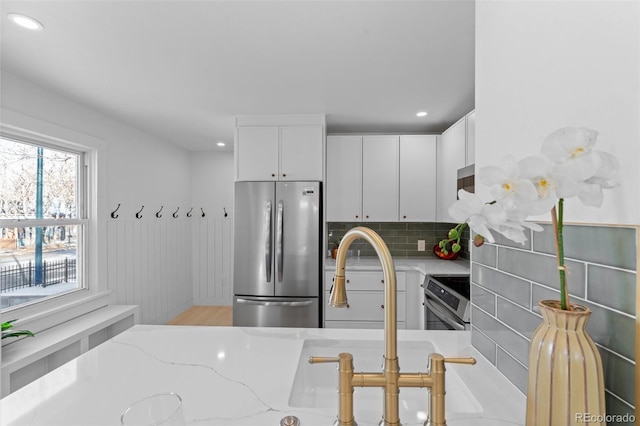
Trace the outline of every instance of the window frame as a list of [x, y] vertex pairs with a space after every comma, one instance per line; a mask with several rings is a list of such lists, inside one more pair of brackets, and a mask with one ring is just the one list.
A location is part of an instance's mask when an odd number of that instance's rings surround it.
[[[81, 176], [77, 185], [84, 185], [77, 192], [83, 191], [82, 205], [77, 208], [84, 210], [84, 218], [65, 222], [69, 224], [73, 221], [82, 222], [84, 229], [82, 254], [78, 251], [79, 274], [82, 274], [83, 287], [26, 304], [7, 309], [0, 313], [3, 321], [17, 319], [17, 326], [22, 329], [28, 329], [36, 333], [45, 330], [109, 304], [106, 284], [99, 277], [106, 277], [106, 262], [100, 262], [100, 258], [106, 253], [106, 221], [100, 221], [98, 212], [104, 210], [105, 201], [99, 195], [104, 193], [106, 180], [105, 175], [106, 170], [104, 144], [101, 139], [9, 110], [3, 108], [0, 126], [0, 136], [7, 139], [58, 150], [81, 153]], [[21, 341], [17, 339], [3, 339], [2, 346]], [[15, 223], [14, 219], [0, 220], [0, 224]], [[29, 224], [35, 225], [38, 219], [29, 219]]]
[[10, 137], [6, 135], [0, 135], [1, 139], [33, 147], [40, 147], [50, 150], [75, 155], [77, 159], [75, 179], [76, 183], [76, 218], [53, 219], [49, 218], [0, 218], [0, 228], [29, 228], [67, 226], [77, 226], [76, 269], [76, 279], [78, 286], [74, 289], [44, 297], [39, 299], [2, 310], [3, 315], [12, 316], [12, 312], [21, 307], [42, 302], [46, 299], [60, 297], [68, 293], [84, 290], [87, 286], [85, 274], [87, 270], [86, 261], [87, 226], [89, 221], [87, 217], [86, 202], [88, 188], [86, 182], [88, 167], [85, 150], [75, 150], [36, 142], [28, 141], [23, 138]]

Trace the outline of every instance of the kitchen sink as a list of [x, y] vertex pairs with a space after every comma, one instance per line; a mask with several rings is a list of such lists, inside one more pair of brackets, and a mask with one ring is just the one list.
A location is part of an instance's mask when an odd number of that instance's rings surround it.
[[[308, 359], [312, 356], [336, 357], [340, 352], [348, 352], [353, 355], [354, 371], [359, 372], [382, 372], [384, 348], [384, 342], [376, 340], [340, 340], [306, 339], [303, 345], [289, 399], [289, 405], [293, 407], [332, 409], [337, 415], [338, 405], [338, 372], [336, 363], [309, 364]], [[477, 413], [483, 411], [481, 406], [451, 366], [448, 366], [446, 376], [446, 413], [448, 417], [456, 413]], [[427, 417], [429, 405], [428, 400], [428, 390], [424, 388], [404, 388], [400, 388], [400, 419], [408, 424], [422, 424]], [[428, 355], [436, 350], [431, 342], [407, 341], [399, 341], [397, 351], [401, 372], [427, 372]], [[383, 389], [371, 387], [364, 388], [356, 387], [354, 391], [354, 410], [356, 421], [372, 421], [381, 417], [383, 406]]]

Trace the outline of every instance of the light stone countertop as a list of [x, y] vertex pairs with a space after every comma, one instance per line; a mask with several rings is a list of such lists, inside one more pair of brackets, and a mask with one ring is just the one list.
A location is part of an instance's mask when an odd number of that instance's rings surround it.
[[[433, 274], [462, 274], [469, 273], [469, 261], [465, 259], [450, 260], [446, 260], [430, 257], [431, 258], [409, 257], [393, 257], [394, 264], [397, 271], [418, 271], [426, 275]], [[371, 257], [347, 257], [346, 270], [360, 271], [373, 270], [379, 270], [382, 268], [379, 259], [375, 256]], [[334, 271], [336, 262], [334, 258], [325, 258], [325, 270]]]
[[[86, 426], [99, 425], [118, 425], [121, 414], [129, 404], [149, 395], [161, 392], [176, 392], [183, 397], [186, 425], [212, 425], [277, 426], [283, 417], [293, 414], [299, 418], [302, 426], [332, 425], [338, 411], [333, 408], [302, 408], [289, 406], [289, 398], [305, 339], [320, 339], [329, 346], [336, 341], [374, 340], [383, 355], [383, 330], [266, 328], [168, 326], [137, 325], [6, 397], [0, 401], [0, 425]], [[484, 426], [523, 425], [525, 415], [525, 396], [470, 345], [470, 332], [398, 330], [399, 347], [404, 342], [432, 343], [436, 351], [446, 356], [475, 356], [479, 362], [474, 366], [447, 364], [447, 374], [455, 374], [464, 391], [448, 389], [448, 426]], [[356, 400], [354, 404], [356, 420], [360, 426], [377, 424], [382, 412], [382, 406], [359, 407]], [[423, 424], [415, 418], [409, 419], [400, 418], [405, 426]], [[474, 410], [453, 402], [473, 401]], [[358, 372], [358, 359], [354, 357], [354, 366]], [[400, 365], [402, 370], [403, 360], [399, 351]]]

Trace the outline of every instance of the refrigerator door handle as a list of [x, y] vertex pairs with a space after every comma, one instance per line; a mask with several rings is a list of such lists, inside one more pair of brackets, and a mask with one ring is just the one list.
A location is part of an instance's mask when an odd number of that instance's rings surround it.
[[300, 307], [312, 305], [314, 302], [313, 300], [301, 301], [272, 301], [254, 300], [241, 298], [237, 298], [236, 300], [238, 304], [256, 305], [265, 306], [273, 306], [296, 307]]
[[283, 279], [283, 225], [283, 203], [281, 199], [278, 202], [277, 214], [276, 243], [276, 265], [277, 278], [278, 282], [282, 283]]
[[270, 199], [266, 204], [265, 211], [265, 218], [264, 216], [265, 224], [265, 262], [266, 282], [271, 282], [272, 268], [272, 203]]

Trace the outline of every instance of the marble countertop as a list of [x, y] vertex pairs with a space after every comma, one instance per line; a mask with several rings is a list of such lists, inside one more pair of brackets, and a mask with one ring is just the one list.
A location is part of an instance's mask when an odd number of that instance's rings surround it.
[[[332, 425], [337, 413], [335, 409], [290, 407], [289, 398], [305, 339], [346, 340], [375, 340], [380, 342], [380, 358], [383, 354], [383, 330], [377, 330], [211, 327], [137, 325], [17, 391], [0, 400], [0, 425], [84, 425], [118, 425], [120, 416], [129, 404], [152, 394], [163, 392], [176, 392], [183, 398], [186, 425], [212, 425], [277, 426], [282, 418], [288, 415], [298, 416], [302, 426]], [[477, 410], [449, 409], [447, 421], [450, 426], [478, 426], [523, 425], [525, 415], [525, 396], [503, 376], [470, 345], [470, 332], [398, 330], [398, 342], [432, 342], [436, 351], [447, 356], [475, 356], [479, 362], [474, 366], [447, 364], [447, 371], [455, 374], [466, 387], [465, 392], [473, 399]], [[354, 406], [356, 419], [360, 426], [377, 424], [383, 408]], [[461, 396], [450, 390], [447, 395], [448, 405]], [[418, 420], [401, 418], [404, 425], [422, 425]], [[353, 359], [357, 371], [358, 360]]]
[[[393, 258], [396, 271], [418, 271], [426, 275], [433, 274], [462, 274], [469, 273], [469, 261], [464, 259], [450, 260], [445, 260], [432, 257], [431, 258], [409, 257], [395, 257]], [[347, 270], [359, 270], [363, 271], [370, 270], [381, 270], [381, 263], [377, 257], [348, 257], [346, 265]], [[325, 270], [335, 270], [336, 259], [329, 258], [325, 258]]]

